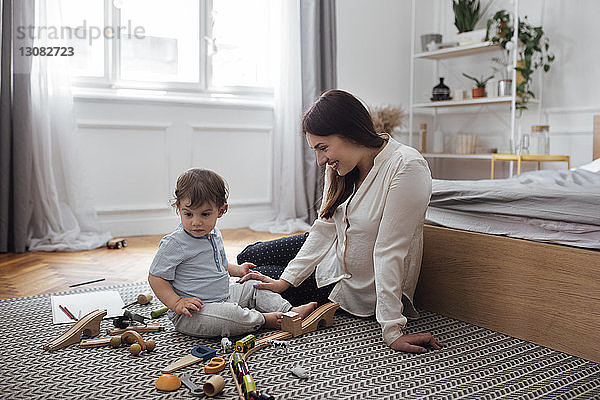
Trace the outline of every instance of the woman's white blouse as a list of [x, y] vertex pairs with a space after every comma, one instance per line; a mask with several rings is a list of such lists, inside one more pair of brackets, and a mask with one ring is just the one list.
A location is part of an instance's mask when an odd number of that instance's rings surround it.
[[[382, 328], [382, 335], [388, 345], [400, 337], [408, 319], [404, 316], [417, 317], [412, 302], [421, 266], [424, 215], [431, 195], [431, 175], [427, 163], [417, 151], [390, 138], [384, 149], [375, 157], [373, 166], [357, 191], [345, 202], [338, 207], [330, 220], [317, 219], [312, 226], [308, 237], [295, 259], [290, 262], [280, 277], [295, 286], [301, 284], [315, 269], [318, 288], [337, 281], [329, 297], [331, 301], [340, 303], [341, 308], [350, 313], [361, 317], [375, 315]], [[327, 192], [329, 181], [326, 172], [324, 198]], [[403, 296], [409, 301], [403, 304]]]

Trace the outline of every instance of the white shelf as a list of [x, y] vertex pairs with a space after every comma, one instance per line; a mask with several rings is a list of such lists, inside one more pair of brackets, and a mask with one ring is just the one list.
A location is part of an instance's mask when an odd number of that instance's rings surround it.
[[462, 159], [475, 159], [492, 160], [492, 154], [466, 154], [444, 153], [422, 153], [423, 157], [428, 158], [439, 158]]
[[[470, 99], [458, 101], [451, 100], [447, 101], [440, 101], [424, 103], [419, 103], [413, 104], [413, 108], [441, 108], [461, 106], [489, 105], [492, 104], [511, 104], [512, 96], [505, 96], [503, 97], [486, 97], [482, 98]], [[539, 102], [537, 99], [530, 99], [529, 103], [535, 104]]]
[[414, 58], [437, 59], [442, 59], [455, 57], [459, 57], [493, 51], [502, 50], [502, 48], [498, 45], [488, 41], [469, 45], [460, 46], [445, 48], [433, 51], [414, 54]]

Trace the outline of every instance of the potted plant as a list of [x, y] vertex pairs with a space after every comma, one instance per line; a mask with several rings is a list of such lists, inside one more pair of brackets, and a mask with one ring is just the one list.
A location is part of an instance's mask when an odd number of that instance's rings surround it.
[[492, 75], [484, 79], [483, 76], [479, 79], [476, 78], [465, 73], [463, 73], [463, 76], [467, 77], [467, 78], [472, 80], [475, 82], [476, 86], [475, 88], [472, 88], [472, 98], [478, 98], [485, 97], [486, 93], [485, 92], [485, 86], [488, 81], [494, 77], [494, 75]]
[[[550, 64], [554, 61], [555, 56], [549, 52], [549, 40], [545, 34], [541, 26], [534, 26], [524, 16], [523, 20], [519, 19], [518, 26], [518, 35], [519, 45], [517, 49], [517, 67], [515, 68], [518, 74], [516, 89], [518, 100], [516, 104], [516, 108], [521, 111], [528, 109], [527, 104], [531, 98], [536, 98], [531, 86], [533, 73], [537, 70], [541, 68], [543, 72], [548, 72], [550, 68]], [[494, 16], [487, 21], [486, 39], [499, 45], [508, 52], [512, 50], [512, 39], [514, 32], [507, 10], [499, 10]]]
[[480, 0], [453, 0], [453, 9], [455, 17], [454, 23], [459, 32], [457, 37], [459, 44], [463, 45], [472, 43], [481, 42], [485, 34], [485, 30], [480, 30], [474, 31], [475, 26], [488, 9], [492, 2], [489, 2], [481, 11]]
[[498, 82], [498, 91], [497, 95], [501, 97], [506, 96], [512, 96], [512, 76], [510, 73], [512, 70], [512, 65], [510, 59], [509, 52], [504, 52], [504, 55], [501, 57], [494, 57], [491, 59], [493, 63], [492, 68], [496, 74], [498, 74], [500, 78]]

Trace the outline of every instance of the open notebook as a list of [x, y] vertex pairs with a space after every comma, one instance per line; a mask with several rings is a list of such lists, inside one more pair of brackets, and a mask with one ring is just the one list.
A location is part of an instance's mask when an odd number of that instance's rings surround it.
[[51, 296], [51, 303], [53, 320], [53, 324], [70, 323], [76, 322], [69, 318], [65, 312], [58, 306], [61, 305], [73, 314], [75, 318], [79, 318], [97, 309], [107, 309], [107, 314], [105, 318], [117, 317], [123, 315], [123, 309], [124, 303], [118, 291], [96, 291], [92, 292], [55, 296]]

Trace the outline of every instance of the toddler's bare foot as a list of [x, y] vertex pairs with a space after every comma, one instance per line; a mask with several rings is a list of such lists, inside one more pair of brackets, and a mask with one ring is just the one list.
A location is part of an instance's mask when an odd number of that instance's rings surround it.
[[264, 313], [263, 315], [265, 319], [265, 323], [263, 327], [267, 329], [273, 329], [280, 330], [282, 325], [283, 312], [271, 312], [269, 313]]
[[300, 306], [291, 308], [290, 312], [291, 311], [297, 312], [301, 317], [303, 319], [306, 317], [316, 309], [318, 303], [316, 302], [311, 302]]

